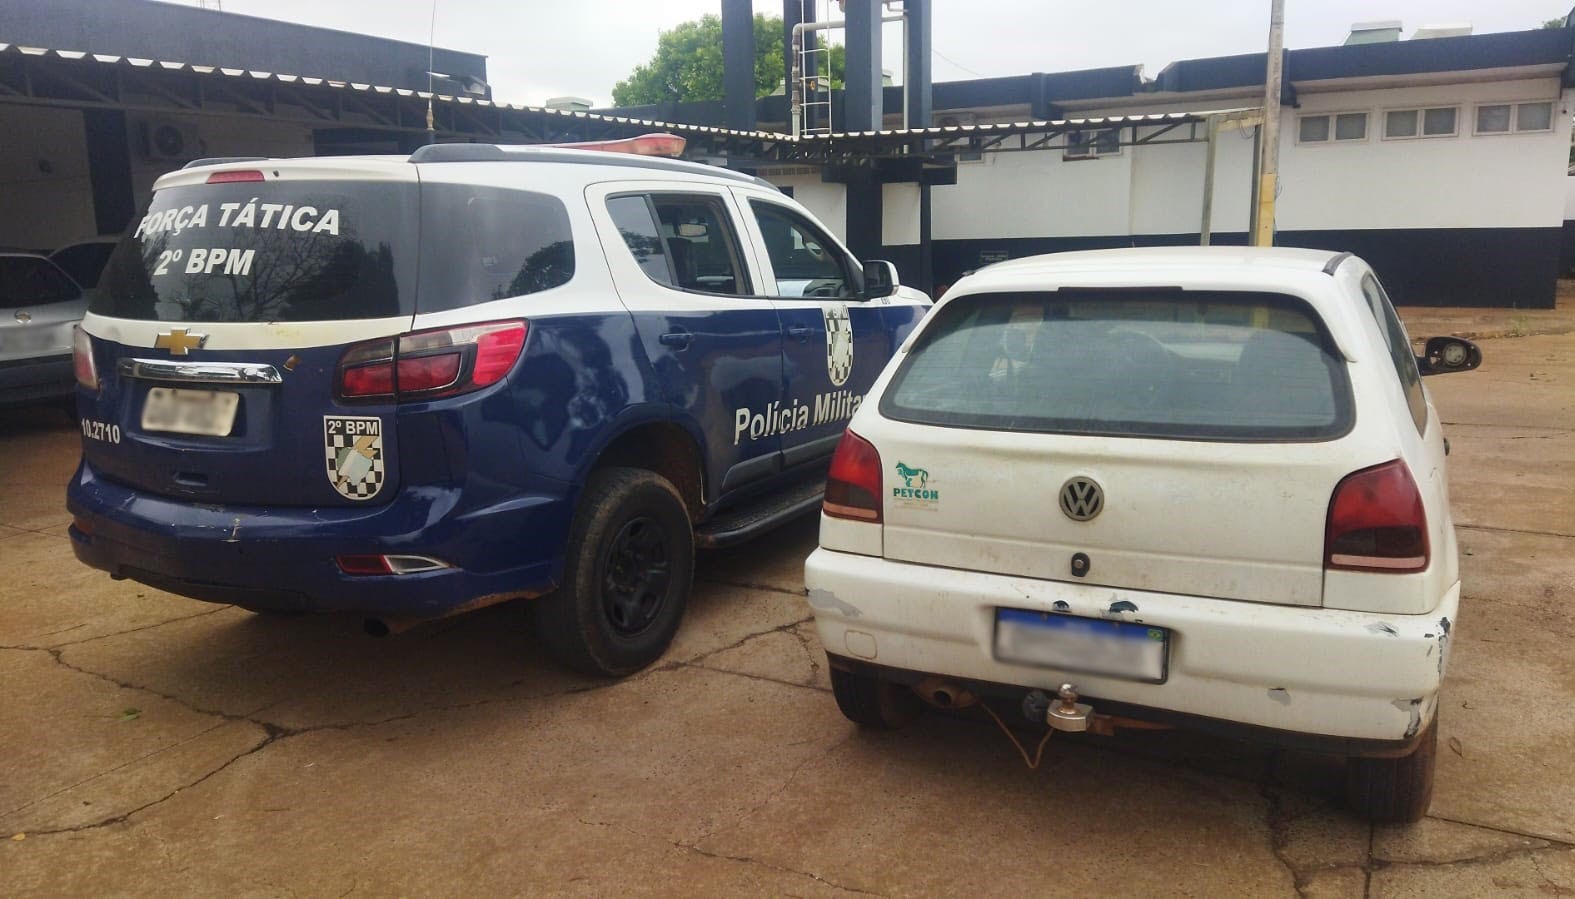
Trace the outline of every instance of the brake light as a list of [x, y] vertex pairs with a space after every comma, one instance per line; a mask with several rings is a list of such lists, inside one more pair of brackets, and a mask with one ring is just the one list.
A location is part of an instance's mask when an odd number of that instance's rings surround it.
[[73, 331], [73, 365], [76, 381], [80, 386], [96, 392], [99, 388], [96, 366], [93, 358], [91, 337], [79, 325], [75, 325]]
[[342, 400], [392, 399], [410, 401], [458, 395], [499, 382], [510, 372], [521, 354], [528, 331], [528, 322], [516, 320], [409, 333], [396, 338], [385, 338], [351, 346], [340, 358], [336, 391]]
[[832, 458], [824, 497], [823, 512], [833, 517], [875, 523], [882, 521], [882, 479], [880, 455], [874, 446], [851, 430], [845, 430]]
[[1347, 475], [1337, 486], [1331, 498], [1326, 528], [1325, 566], [1332, 569], [1397, 573], [1422, 571], [1428, 566], [1430, 554], [1426, 518], [1421, 495], [1410, 471], [1403, 461], [1396, 460]]
[[209, 184], [247, 182], [261, 182], [265, 180], [263, 172], [259, 170], [227, 170], [213, 173], [205, 180]]

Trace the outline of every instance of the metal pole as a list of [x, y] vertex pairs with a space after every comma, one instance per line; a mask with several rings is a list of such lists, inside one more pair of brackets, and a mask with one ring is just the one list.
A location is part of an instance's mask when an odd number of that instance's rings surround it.
[[1258, 212], [1255, 232], [1252, 243], [1257, 246], [1272, 246], [1275, 227], [1275, 202], [1279, 143], [1280, 101], [1283, 77], [1283, 55], [1284, 0], [1271, 0], [1271, 14], [1264, 100], [1264, 118], [1262, 151], [1257, 184], [1256, 204]]
[[1204, 181], [1200, 233], [1200, 246], [1209, 246], [1211, 241], [1213, 201], [1217, 145], [1220, 129], [1220, 121], [1218, 116], [1210, 116], [1208, 120]]

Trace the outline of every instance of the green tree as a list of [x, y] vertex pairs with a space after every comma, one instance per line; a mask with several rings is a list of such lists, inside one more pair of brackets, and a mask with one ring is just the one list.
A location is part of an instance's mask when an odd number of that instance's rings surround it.
[[[719, 100], [723, 98], [723, 61], [721, 21], [719, 15], [707, 14], [697, 20], [682, 23], [660, 34], [655, 55], [614, 86], [612, 96], [614, 105], [629, 106], [678, 101], [685, 102]], [[756, 96], [765, 96], [781, 87], [784, 70], [783, 42], [784, 24], [781, 18], [755, 14], [754, 19], [755, 73]], [[845, 62], [844, 48], [838, 43], [830, 47], [831, 87], [840, 88]]]
[[1539, 28], [1544, 29], [1562, 29], [1565, 25], [1565, 17], [1559, 17], [1544, 21]]

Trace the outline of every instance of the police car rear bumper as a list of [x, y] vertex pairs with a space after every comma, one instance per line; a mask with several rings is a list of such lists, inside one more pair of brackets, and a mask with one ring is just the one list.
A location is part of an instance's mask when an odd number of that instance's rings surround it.
[[[438, 618], [512, 598], [539, 595], [551, 589], [561, 573], [562, 535], [568, 531], [571, 507], [567, 496], [526, 495], [492, 507], [459, 512], [459, 488], [406, 487], [388, 504], [373, 507], [276, 509], [245, 506], [202, 505], [149, 495], [103, 479], [84, 462], [69, 486], [67, 505], [75, 520], [69, 531], [76, 556], [87, 565], [179, 595], [259, 609], [347, 612], [418, 619]], [[452, 567], [410, 574], [355, 576], [343, 574], [335, 560], [338, 555], [386, 554], [427, 555]]]

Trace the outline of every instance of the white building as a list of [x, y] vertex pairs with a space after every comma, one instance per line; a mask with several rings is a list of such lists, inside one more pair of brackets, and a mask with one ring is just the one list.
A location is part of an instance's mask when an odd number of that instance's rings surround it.
[[[1551, 307], [1565, 220], [1565, 180], [1571, 146], [1570, 69], [1572, 30], [1565, 29], [1373, 42], [1287, 52], [1275, 240], [1280, 244], [1354, 251], [1374, 264], [1401, 303]], [[1159, 129], [1092, 128], [1034, 151], [959, 153], [954, 184], [931, 186], [929, 247], [934, 283], [948, 284], [963, 272], [1002, 259], [1069, 248], [1198, 243], [1202, 215], [1205, 142], [1141, 146], [1132, 141]], [[935, 123], [968, 124], [1234, 109], [1261, 105], [1265, 57], [1254, 55], [1174, 62], [1150, 82], [1135, 67], [936, 84]], [[1243, 243], [1248, 227], [1254, 154], [1253, 130], [1225, 130], [1218, 139], [1212, 222], [1214, 243]], [[881, 228], [883, 250], [898, 260], [914, 255], [924, 242], [914, 213], [921, 191], [918, 183], [886, 183]], [[824, 172], [801, 168], [764, 172], [835, 227], [848, 230], [844, 185], [822, 181]]]

